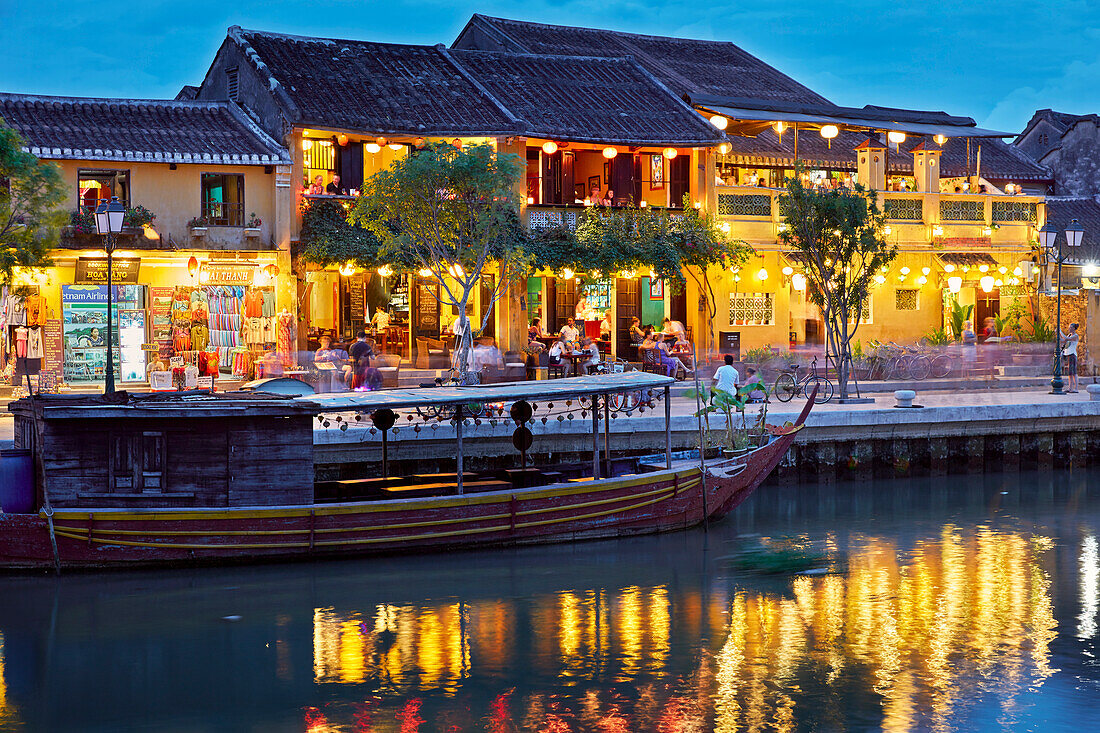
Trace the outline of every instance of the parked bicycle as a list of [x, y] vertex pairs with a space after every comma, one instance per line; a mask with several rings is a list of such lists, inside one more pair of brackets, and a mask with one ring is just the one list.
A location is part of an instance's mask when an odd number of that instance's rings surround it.
[[815, 404], [823, 404], [830, 401], [834, 392], [833, 383], [823, 374], [817, 374], [817, 358], [813, 357], [809, 371], [802, 378], [798, 376], [799, 365], [793, 364], [779, 375], [774, 385], [773, 392], [778, 400], [785, 403], [800, 395], [808, 397], [817, 389], [817, 395], [814, 400]]

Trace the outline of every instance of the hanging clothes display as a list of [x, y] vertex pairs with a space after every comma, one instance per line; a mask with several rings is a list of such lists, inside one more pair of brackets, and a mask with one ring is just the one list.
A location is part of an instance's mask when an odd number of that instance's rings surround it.
[[293, 314], [284, 309], [277, 317], [277, 352], [284, 367], [291, 368], [297, 366], [296, 352], [297, 342], [297, 320]]

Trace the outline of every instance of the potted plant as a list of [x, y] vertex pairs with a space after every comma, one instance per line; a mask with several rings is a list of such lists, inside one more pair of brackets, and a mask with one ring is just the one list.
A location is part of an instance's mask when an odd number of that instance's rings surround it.
[[126, 209], [123, 220], [123, 232], [136, 235], [141, 233], [145, 226], [151, 225], [155, 218], [155, 214], [142, 205], [138, 205]]
[[245, 225], [244, 230], [245, 237], [259, 237], [261, 232], [262, 220], [253, 212], [252, 212], [249, 219]]
[[207, 233], [209, 225], [209, 222], [207, 218], [203, 216], [198, 216], [192, 218], [188, 223], [188, 227], [192, 236], [195, 237], [204, 237]]
[[[709, 434], [709, 415], [720, 412], [725, 416], [725, 445], [722, 449], [723, 455], [728, 458], [744, 455], [761, 444], [758, 435], [762, 433], [767, 409], [766, 400], [762, 405], [761, 412], [752, 429], [747, 426], [745, 416], [745, 408], [754, 393], [760, 392], [767, 396], [767, 389], [762, 382], [756, 380], [738, 388], [737, 392], [732, 394], [719, 390], [708, 389], [705, 385], [699, 391], [689, 390], [686, 396], [690, 399], [698, 395], [704, 405], [697, 411], [696, 416], [706, 418], [704, 423]], [[733, 412], [738, 412], [739, 416], [735, 421]]]

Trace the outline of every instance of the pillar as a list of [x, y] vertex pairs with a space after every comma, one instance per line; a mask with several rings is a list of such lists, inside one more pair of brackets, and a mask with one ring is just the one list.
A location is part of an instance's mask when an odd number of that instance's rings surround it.
[[[502, 351], [513, 350], [521, 353], [527, 342], [526, 332], [531, 314], [527, 308], [527, 272], [519, 274], [504, 285], [505, 291], [494, 307], [494, 314], [498, 346]], [[496, 138], [496, 148], [498, 155], [512, 154], [518, 156], [523, 163], [520, 174], [512, 186], [520, 206], [519, 216], [522, 223], [526, 220], [526, 138], [521, 137]], [[498, 270], [497, 277], [501, 276]]]
[[938, 194], [939, 190], [941, 148], [932, 143], [923, 141], [912, 149], [914, 173], [916, 189], [919, 192]]
[[1008, 472], [1018, 471], [1020, 466], [1020, 457], [1021, 443], [1019, 435], [1011, 434], [1013, 435], [1005, 435], [1001, 437], [1002, 454], [1000, 460], [1003, 471]]
[[1036, 454], [1035, 465], [1039, 468], [1045, 470], [1049, 470], [1053, 468], [1054, 437], [1052, 433], [1039, 433], [1034, 436], [1034, 442]]
[[275, 167], [274, 178], [274, 215], [273, 240], [276, 250], [276, 264], [278, 271], [276, 282], [276, 305], [279, 310], [286, 309], [297, 317], [297, 277], [292, 270], [291, 247], [291, 234], [297, 220], [295, 194], [293, 185], [292, 166], [282, 165]]
[[886, 187], [886, 174], [887, 146], [875, 138], [868, 138], [855, 147], [857, 158], [857, 175], [859, 184], [876, 191], [884, 191]]

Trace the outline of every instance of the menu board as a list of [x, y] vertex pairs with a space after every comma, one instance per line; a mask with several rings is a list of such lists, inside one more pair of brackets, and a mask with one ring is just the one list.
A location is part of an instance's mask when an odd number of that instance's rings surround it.
[[150, 287], [150, 296], [151, 341], [157, 344], [159, 358], [166, 359], [173, 355], [173, 344], [171, 314], [172, 303], [174, 295], [174, 287]]
[[418, 297], [417, 328], [419, 335], [425, 336], [438, 337], [440, 321], [439, 302], [436, 295], [438, 285], [433, 282], [420, 282], [418, 286]]
[[365, 309], [366, 303], [365, 299], [364, 278], [362, 274], [358, 274], [349, 277], [349, 300], [350, 320], [354, 323], [361, 323], [365, 321]]
[[64, 359], [62, 319], [50, 319], [43, 327], [43, 337], [44, 359], [41, 372], [50, 372], [55, 376], [55, 380], [63, 374]]
[[391, 311], [402, 312], [409, 312], [409, 278], [404, 275], [400, 276], [390, 292], [389, 306]]

